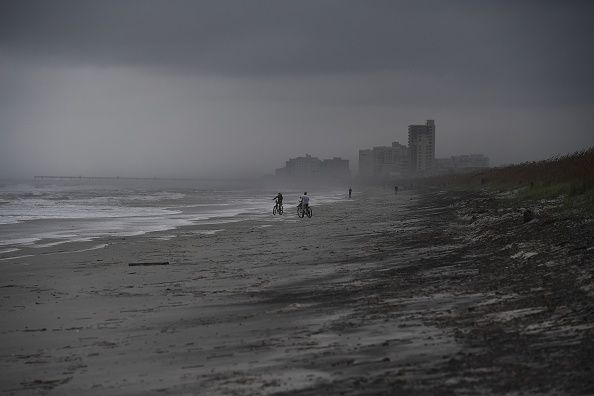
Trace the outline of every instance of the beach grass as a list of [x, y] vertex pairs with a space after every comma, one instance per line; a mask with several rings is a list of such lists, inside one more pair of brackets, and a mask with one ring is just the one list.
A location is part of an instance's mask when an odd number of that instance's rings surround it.
[[547, 160], [527, 162], [464, 174], [441, 176], [431, 179], [431, 182], [439, 183], [453, 189], [485, 189], [495, 191], [514, 191], [514, 197], [520, 200], [536, 200], [561, 198], [566, 206], [572, 208], [581, 208], [590, 211], [594, 211], [594, 146], [571, 154], [556, 156]]

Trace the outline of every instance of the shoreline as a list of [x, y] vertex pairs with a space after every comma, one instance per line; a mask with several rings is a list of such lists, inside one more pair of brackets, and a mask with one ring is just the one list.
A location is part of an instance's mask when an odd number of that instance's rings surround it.
[[[286, 212], [281, 216], [272, 216], [268, 211], [256, 214], [244, 212], [226, 216], [217, 216], [193, 221], [193, 224], [184, 224], [165, 229], [157, 230], [139, 231], [131, 234], [113, 235], [108, 236], [102, 235], [69, 240], [65, 239], [41, 238], [25, 244], [5, 244], [0, 247], [0, 261], [7, 261], [20, 258], [22, 256], [9, 257], [4, 254], [25, 251], [27, 256], [66, 253], [77, 247], [84, 248], [91, 244], [103, 243], [107, 245], [111, 242], [138, 238], [161, 239], [166, 240], [173, 239], [180, 235], [191, 233], [209, 235], [214, 231], [215, 233], [224, 230], [223, 225], [242, 222], [283, 221], [301, 220], [292, 212]], [[327, 206], [349, 202], [345, 200], [326, 201], [313, 207], [323, 208]], [[69, 250], [49, 251], [53, 248], [61, 246]], [[34, 221], [51, 222], [56, 220], [42, 219]], [[297, 205], [290, 204], [291, 209]]]
[[[27, 394], [32, 392], [108, 394], [297, 394], [301, 395], [402, 393], [427, 394], [507, 393], [512, 392], [574, 394], [594, 390], [587, 362], [592, 356], [592, 289], [588, 289], [592, 258], [592, 219], [580, 220], [547, 207], [537, 210], [537, 220], [524, 224], [519, 211], [490, 194], [434, 191], [398, 193], [374, 190], [340, 205], [319, 206], [312, 219], [245, 221], [232, 223], [223, 231], [208, 235], [195, 234], [196, 226], [189, 226], [171, 239], [155, 239], [146, 235], [111, 241], [106, 248], [63, 255], [49, 254], [5, 262], [0, 291], [2, 302], [0, 388], [7, 394]], [[128, 267], [128, 263], [170, 261], [168, 266]]]
[[[116, 216], [100, 217], [96, 215], [91, 217], [71, 218], [42, 218], [12, 223], [0, 224], [0, 228], [6, 228], [3, 233], [14, 233], [7, 239], [0, 241], [0, 260], [10, 260], [6, 253], [23, 250], [44, 248], [48, 246], [124, 238], [162, 233], [174, 233], [186, 227], [196, 227], [262, 219], [269, 215], [272, 205], [267, 201], [262, 201], [263, 196], [261, 192], [254, 203], [244, 202], [245, 208], [239, 208], [236, 202], [231, 201], [224, 203], [195, 203], [180, 201], [173, 205], [169, 203], [154, 207], [120, 206], [113, 206], [119, 211], [129, 208], [132, 210], [147, 209], [164, 212], [171, 212], [169, 216], [164, 215], [144, 216], [138, 215], [120, 217]], [[321, 193], [316, 206], [343, 202], [346, 198], [342, 196], [340, 192], [332, 190]], [[226, 207], [230, 209], [209, 210], [204, 212], [183, 212], [189, 208], [206, 207]], [[246, 198], [241, 196], [240, 202]]]

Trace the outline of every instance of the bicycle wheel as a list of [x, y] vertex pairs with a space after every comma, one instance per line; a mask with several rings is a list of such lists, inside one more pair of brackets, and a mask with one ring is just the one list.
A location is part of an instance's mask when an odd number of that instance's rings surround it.
[[281, 215], [282, 215], [284, 211], [283, 206], [280, 206], [278, 210], [278, 214]]
[[275, 205], [273, 208], [272, 214], [273, 212], [273, 215], [276, 215], [277, 213], [277, 208]]
[[307, 209], [307, 213], [306, 213], [309, 219], [310, 218], [311, 218], [313, 214], [311, 207], [308, 207]]
[[304, 210], [300, 207], [297, 208], [297, 213], [298, 217], [303, 218], [305, 214]]

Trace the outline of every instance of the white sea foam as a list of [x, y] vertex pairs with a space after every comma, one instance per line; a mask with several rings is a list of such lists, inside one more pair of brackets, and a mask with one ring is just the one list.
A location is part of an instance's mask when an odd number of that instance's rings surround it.
[[13, 256], [13, 257], [0, 258], [0, 261], [5, 261], [17, 259], [31, 257], [35, 256], [33, 255], [28, 254], [28, 255]]
[[40, 240], [40, 238], [36, 237], [23, 237], [25, 238], [20, 238], [6, 239], [0, 240], [0, 246], [19, 245], [30, 245]]
[[155, 207], [112, 206], [102, 205], [93, 205], [92, 201], [88, 204], [79, 201], [78, 203], [71, 203], [67, 201], [55, 201], [44, 199], [19, 199], [4, 205], [0, 206], [0, 224], [14, 224], [20, 222], [35, 220], [54, 219], [89, 219], [112, 218], [130, 217], [153, 216], [164, 216], [182, 213], [181, 210], [166, 209]]
[[104, 248], [108, 246], [109, 245], [104, 243], [102, 244], [95, 245], [93, 246], [88, 248], [75, 250], [62, 252], [57, 252], [53, 254], [67, 254], [83, 252], [88, 251], [96, 250]]
[[[188, 188], [187, 184], [180, 186], [168, 183], [166, 188], [160, 189], [158, 185], [144, 182], [118, 181], [101, 182], [69, 180], [46, 183], [24, 183], [0, 186], [0, 246], [15, 248], [21, 246], [50, 247], [69, 242], [87, 241], [100, 237], [127, 237], [153, 232], [165, 232], [184, 226], [196, 224], [221, 224], [253, 218], [271, 217], [272, 198], [276, 193], [251, 190], [230, 189], [197, 189], [194, 184]], [[346, 193], [313, 193], [310, 201], [312, 206], [345, 200]], [[285, 193], [285, 207], [296, 206], [300, 192]], [[286, 218], [274, 220], [282, 222]]]
[[[88, 242], [92, 240], [92, 238], [76, 238], [76, 235], [63, 235], [62, 233], [61, 237], [66, 239], [47, 243], [37, 244], [36, 244], [32, 247], [37, 248], [43, 248], [56, 246], [67, 243], [72, 242]], [[47, 238], [42, 238], [45, 239], [49, 239]]]
[[215, 235], [216, 233], [224, 231], [224, 229], [214, 229], [212, 230], [202, 230], [194, 231], [195, 234], [206, 235]]

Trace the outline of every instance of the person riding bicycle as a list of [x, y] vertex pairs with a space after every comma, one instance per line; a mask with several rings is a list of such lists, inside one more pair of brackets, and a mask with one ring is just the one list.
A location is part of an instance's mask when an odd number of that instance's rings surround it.
[[282, 205], [283, 197], [281, 193], [280, 192], [272, 199], [275, 201], [275, 205], [273, 209], [273, 214], [278, 214], [282, 215], [283, 213], [283, 209]]
[[304, 210], [308, 210], [307, 209], [309, 205], [309, 196], [307, 196], [307, 192], [303, 192], [305, 193], [300, 197], [299, 206], [302, 206]]
[[282, 205], [283, 197], [281, 193], [279, 192], [273, 199], [278, 207], [281, 207]]

